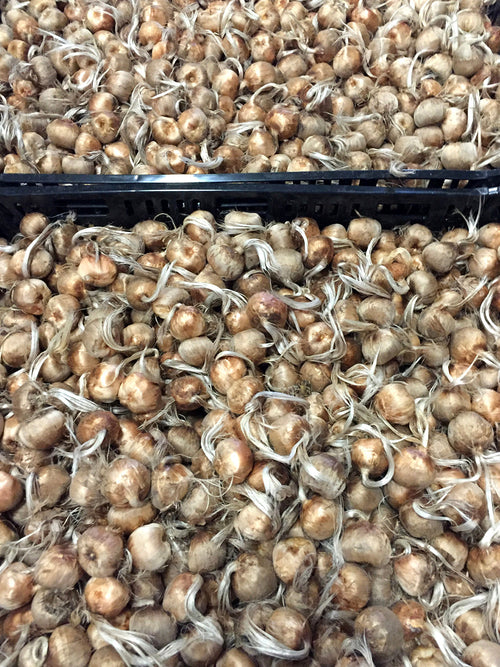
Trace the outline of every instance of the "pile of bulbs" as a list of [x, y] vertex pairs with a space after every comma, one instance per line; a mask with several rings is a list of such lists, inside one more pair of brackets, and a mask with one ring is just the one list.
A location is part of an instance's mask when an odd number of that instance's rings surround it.
[[476, 169], [500, 166], [500, 67], [500, 29], [487, 18], [488, 1], [482, 0], [259, 0], [250, 3], [239, 0], [67, 0], [7, 0], [0, 27], [0, 167], [5, 173], [80, 174], [175, 174], [291, 172], [340, 169], [388, 169], [397, 174], [406, 169]]
[[159, 219], [139, 222], [132, 229], [79, 227], [71, 216], [51, 222], [40, 212], [23, 217], [18, 235], [0, 245], [0, 377], [2, 385], [0, 471], [0, 653], [2, 665], [62, 667], [179, 666], [256, 667], [490, 666], [500, 664], [500, 455], [497, 450], [500, 418], [500, 223], [452, 229], [437, 237], [419, 223], [386, 232], [375, 219], [359, 218], [321, 228], [311, 217], [265, 224], [257, 214], [233, 211], [218, 222], [209, 211], [194, 211], [178, 229]]

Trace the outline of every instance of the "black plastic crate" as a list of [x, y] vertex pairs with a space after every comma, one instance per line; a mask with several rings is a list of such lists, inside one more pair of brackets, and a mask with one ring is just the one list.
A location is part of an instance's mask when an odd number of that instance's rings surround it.
[[494, 25], [500, 25], [500, 0], [494, 0], [489, 3], [486, 9], [486, 13], [489, 18]]
[[375, 217], [387, 228], [407, 223], [420, 222], [436, 230], [455, 224], [463, 224], [464, 216], [481, 214], [481, 222], [500, 221], [500, 170], [472, 172], [430, 171], [409, 172], [403, 179], [381, 171], [348, 171], [283, 174], [269, 174], [170, 176], [92, 176], [4, 175], [0, 177], [0, 234], [10, 236], [15, 232], [20, 219], [28, 211], [42, 211], [51, 218], [74, 210], [80, 224], [91, 225], [111, 224], [128, 227], [141, 220], [167, 214], [177, 226], [185, 215], [196, 209], [208, 209], [220, 218], [228, 211], [234, 209], [257, 212], [265, 219], [286, 220], [303, 215], [315, 217], [322, 226], [334, 222], [345, 223], [357, 216]]

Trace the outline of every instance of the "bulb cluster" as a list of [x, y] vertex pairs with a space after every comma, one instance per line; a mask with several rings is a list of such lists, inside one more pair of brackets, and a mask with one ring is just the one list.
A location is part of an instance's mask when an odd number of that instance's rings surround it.
[[291, 172], [340, 169], [366, 170], [445, 169], [463, 170], [500, 167], [499, 27], [489, 21], [486, 0], [389, 0], [383, 3], [372, 0], [260, 0], [250, 3], [237, 0], [109, 0], [71, 0], [63, 4], [52, 0], [7, 1], [0, 26], [0, 167], [5, 173], [80, 174], [175, 174]]
[[0, 555], [0, 649], [8, 664], [93, 667], [147, 664], [172, 667], [365, 666], [495, 665], [499, 662], [500, 562], [500, 456], [497, 450], [500, 418], [500, 223], [478, 226], [474, 220], [438, 235], [419, 223], [388, 231], [370, 217], [320, 228], [312, 217], [265, 224], [257, 214], [234, 211], [218, 222], [209, 211], [193, 211], [178, 229], [158, 219], [138, 222], [132, 229], [80, 227], [72, 216], [51, 222], [41, 213], [26, 214], [14, 239], [0, 241]]

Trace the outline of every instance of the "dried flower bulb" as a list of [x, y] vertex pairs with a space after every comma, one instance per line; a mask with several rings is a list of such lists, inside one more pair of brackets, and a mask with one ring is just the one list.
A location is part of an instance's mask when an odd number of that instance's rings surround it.
[[469, 393], [464, 387], [456, 386], [452, 386], [448, 387], [444, 386], [436, 389], [433, 396], [432, 409], [433, 415], [440, 421], [444, 423], [448, 423], [463, 412], [470, 411], [471, 407], [471, 398]]
[[457, 452], [465, 454], [473, 454], [477, 452], [482, 452], [493, 444], [493, 430], [491, 424], [477, 413], [473, 411], [463, 411], [448, 423], [448, 438], [451, 445]]
[[34, 581], [45, 588], [54, 589], [58, 589], [64, 591], [73, 588], [80, 579], [82, 574], [78, 559], [76, 547], [71, 543], [62, 543], [49, 547], [40, 557], [34, 567]]
[[117, 570], [124, 555], [123, 541], [121, 537], [117, 532], [106, 526], [92, 526], [79, 536], [77, 544], [78, 561], [83, 570], [92, 577], [108, 577], [113, 575]]
[[199, 484], [192, 488], [182, 502], [180, 508], [180, 515], [182, 519], [191, 525], [199, 525], [203, 526], [207, 523], [211, 521], [218, 508], [216, 499], [208, 491], [203, 485]]
[[346, 563], [340, 569], [336, 578], [330, 588], [330, 592], [334, 597], [334, 603], [342, 610], [358, 612], [368, 604], [370, 598], [371, 588], [371, 582], [370, 578], [363, 568], [352, 563]]
[[111, 646], [103, 646], [94, 652], [88, 664], [89, 667], [126, 667], [126, 663], [122, 659], [117, 651]]
[[419, 494], [419, 489], [414, 489], [397, 484], [392, 478], [384, 488], [385, 493], [385, 497], [387, 501], [393, 508], [397, 509], [414, 498]]
[[412, 537], [428, 539], [429, 540], [435, 538], [443, 533], [443, 522], [438, 519], [426, 518], [422, 517], [414, 510], [412, 501], [407, 501], [399, 509], [399, 517], [403, 526]]
[[231, 412], [235, 414], [240, 415], [244, 413], [247, 405], [253, 399], [254, 395], [264, 390], [264, 385], [258, 378], [249, 375], [239, 379], [232, 383], [227, 392], [227, 404]]
[[167, 464], [162, 463], [153, 470], [151, 483], [152, 501], [153, 505], [162, 511], [166, 511], [184, 498], [188, 492], [191, 484], [192, 475], [189, 469], [180, 463]]
[[243, 483], [252, 470], [253, 464], [253, 454], [246, 442], [233, 437], [220, 440], [215, 450], [215, 455], [213, 463], [215, 471], [223, 480], [237, 484]]
[[355, 479], [348, 483], [346, 490], [347, 507], [365, 512], [370, 512], [376, 510], [384, 498], [382, 491], [378, 488], [368, 487], [363, 484], [362, 480], [358, 479]]
[[268, 634], [274, 637], [287, 647], [293, 650], [300, 650], [305, 644], [309, 644], [310, 638], [310, 630], [309, 625], [306, 619], [303, 615], [296, 611], [287, 607], [280, 607], [273, 611], [268, 620], [265, 629]]
[[92, 577], [87, 581], [84, 591], [85, 602], [89, 611], [99, 614], [107, 618], [113, 618], [119, 615], [129, 602], [130, 593], [126, 585], [114, 577]]
[[403, 629], [399, 620], [395, 614], [387, 608], [379, 606], [373, 606], [365, 609], [357, 616], [354, 627], [356, 636], [364, 636], [375, 660], [387, 660], [396, 656], [403, 647]]
[[271, 560], [256, 553], [241, 553], [235, 562], [235, 568], [231, 578], [231, 583], [232, 589], [240, 601], [247, 602], [258, 600], [265, 599], [273, 594], [277, 588], [278, 582]]
[[158, 409], [160, 404], [162, 392], [160, 386], [140, 372], [132, 372], [121, 382], [118, 391], [118, 399], [122, 405], [135, 414], [149, 413]]
[[194, 626], [186, 635], [187, 641], [180, 653], [182, 659], [185, 665], [192, 667], [205, 663], [211, 664], [215, 664], [223, 649], [223, 639], [219, 622], [212, 619], [213, 634], [213, 638], [209, 637], [204, 633]]
[[381, 440], [377, 438], [362, 438], [357, 440], [352, 444], [351, 451], [352, 462], [362, 472], [375, 477], [383, 475], [388, 470], [388, 460]]
[[216, 664], [217, 667], [255, 667], [256, 663], [249, 655], [239, 648], [230, 648], [221, 655]]
[[127, 544], [127, 548], [131, 555], [133, 566], [138, 570], [154, 571], [162, 569], [169, 560], [171, 556], [171, 547], [166, 537], [166, 533], [164, 527], [157, 523], [142, 526], [133, 531], [129, 537]]
[[339, 516], [338, 506], [331, 500], [326, 499], [319, 495], [315, 495], [303, 503], [300, 518], [300, 522], [305, 534], [315, 540], [324, 540], [333, 536], [337, 528]]
[[0, 512], [6, 512], [13, 509], [15, 507], [20, 503], [24, 495], [24, 490], [20, 481], [15, 477], [4, 470], [0, 470]]
[[301, 482], [305, 487], [327, 499], [332, 500], [337, 497], [342, 490], [345, 482], [345, 472], [344, 467], [340, 460], [335, 456], [324, 452], [312, 456], [306, 461], [302, 462], [301, 468], [299, 473]]
[[75, 667], [85, 667], [88, 665], [92, 650], [85, 631], [80, 625], [76, 626], [69, 624], [65, 624], [57, 627], [53, 630], [49, 638], [49, 648], [48, 659], [53, 667], [64, 667], [69, 664]]
[[485, 517], [487, 509], [486, 504], [486, 497], [479, 485], [473, 482], [465, 482], [461, 484], [457, 484], [452, 488], [447, 496], [442, 509], [442, 514], [450, 519], [452, 529], [456, 526], [461, 527], [465, 527], [470, 524], [478, 526]]
[[81, 465], [71, 480], [69, 488], [69, 498], [73, 505], [84, 507], [95, 507], [105, 502], [101, 493], [101, 477], [100, 470], [96, 469], [95, 465], [90, 466], [86, 465]]
[[30, 355], [32, 337], [31, 333], [19, 331], [11, 333], [4, 338], [0, 348], [0, 355], [2, 363], [13, 368], [20, 368], [24, 366], [28, 360]]
[[87, 285], [91, 287], [104, 287], [109, 285], [115, 280], [117, 273], [117, 268], [115, 262], [110, 258], [105, 255], [99, 254], [97, 257], [90, 255], [83, 257], [78, 266], [77, 271]]
[[269, 429], [268, 438], [271, 445], [276, 453], [286, 456], [290, 455], [299, 442], [307, 442], [309, 431], [309, 425], [305, 418], [293, 413], [289, 413], [275, 419]]
[[312, 323], [304, 328], [302, 335], [302, 352], [308, 357], [313, 357], [316, 355], [322, 355], [330, 351], [334, 342], [335, 335], [333, 329], [324, 322], [320, 321]]
[[405, 593], [413, 597], [421, 597], [433, 586], [436, 574], [434, 566], [427, 555], [418, 553], [412, 553], [395, 558], [394, 565], [394, 573], [396, 581]]
[[171, 262], [176, 261], [177, 265], [194, 273], [198, 273], [204, 268], [206, 261], [206, 253], [202, 244], [192, 240], [188, 237], [183, 237], [179, 239], [170, 241], [167, 246], [166, 255], [167, 260]]
[[187, 458], [191, 458], [200, 450], [200, 437], [192, 427], [187, 425], [180, 425], [178, 426], [172, 426], [167, 433], [167, 439], [175, 453]]
[[348, 239], [361, 249], [366, 250], [370, 242], [378, 237], [382, 230], [381, 224], [376, 220], [369, 218], [357, 218], [351, 220], [347, 229], [347, 235]]
[[95, 410], [97, 411], [87, 413], [82, 416], [77, 426], [76, 435], [80, 443], [85, 443], [97, 436], [100, 431], [105, 431], [105, 438], [102, 445], [112, 444], [116, 443], [120, 433], [120, 427], [119, 422], [116, 416], [110, 412], [103, 410]]
[[35, 278], [18, 281], [14, 286], [11, 293], [11, 298], [14, 305], [25, 313], [35, 315], [42, 315], [46, 305], [51, 295], [50, 290], [44, 281]]
[[140, 349], [151, 347], [155, 339], [154, 329], [145, 323], [134, 323], [124, 328], [123, 333], [123, 342], [125, 346], [136, 347]]
[[16, 533], [5, 521], [0, 521], [0, 554], [3, 554], [4, 550], [4, 547], [8, 547], [9, 543], [16, 539]]
[[215, 232], [215, 218], [211, 212], [202, 210], [198, 210], [184, 217], [183, 226], [184, 232], [193, 240], [202, 244], [211, 242]]
[[232, 337], [232, 347], [234, 351], [246, 357], [251, 361], [256, 364], [262, 363], [266, 356], [266, 348], [264, 347], [266, 339], [264, 334], [256, 329], [246, 329], [248, 330], [235, 333]]
[[268, 323], [281, 328], [285, 325], [288, 313], [287, 307], [282, 301], [272, 294], [268, 292], [258, 292], [250, 297], [247, 304], [246, 311], [252, 325], [256, 328], [265, 328]]
[[[191, 587], [198, 584], [203, 581], [201, 575], [186, 572], [176, 576], [170, 583], [166, 589], [162, 604], [163, 610], [171, 614], [180, 623], [185, 623], [189, 621], [188, 610], [186, 603], [187, 601], [187, 594]], [[204, 613], [207, 605], [206, 595], [201, 587], [196, 594], [194, 602], [198, 612]]]
[[146, 606], [135, 611], [130, 618], [129, 625], [130, 632], [138, 632], [146, 635], [151, 643], [157, 648], [161, 648], [174, 640], [177, 634], [177, 624], [175, 618], [169, 613], [156, 606]]
[[147, 311], [149, 307], [149, 302], [145, 301], [153, 295], [156, 289], [156, 281], [150, 278], [139, 276], [130, 278], [126, 283], [125, 288], [125, 295], [130, 306], [136, 310], [141, 311]]
[[415, 401], [403, 384], [397, 383], [388, 384], [380, 389], [375, 398], [374, 402], [374, 406], [378, 413], [390, 423], [404, 425], [409, 423], [413, 417], [415, 412]]
[[12, 610], [17, 609], [30, 602], [34, 592], [34, 585], [33, 576], [30, 569], [22, 563], [15, 561], [3, 569], [0, 573], [0, 609], [7, 610]]
[[384, 365], [398, 356], [403, 349], [403, 342], [393, 329], [378, 329], [374, 331], [366, 333], [362, 339], [362, 352], [367, 362], [371, 363], [375, 362], [378, 365]]
[[132, 507], [118, 508], [111, 506], [107, 514], [107, 520], [110, 527], [123, 532], [126, 535], [131, 533], [138, 528], [154, 520], [156, 516], [156, 512], [151, 503], [147, 502], [137, 507]]
[[69, 150], [73, 149], [77, 138], [80, 132], [78, 125], [69, 119], [65, 118], [60, 118], [50, 122], [46, 128], [47, 136], [51, 143], [60, 148], [63, 148]]
[[357, 313], [362, 320], [375, 323], [380, 327], [390, 327], [394, 322], [396, 317], [396, 313], [394, 305], [389, 299], [378, 297], [369, 297], [362, 300], [357, 307]]
[[380, 528], [365, 520], [362, 520], [355, 523], [348, 525], [344, 530], [341, 540], [341, 546], [344, 559], [349, 562], [371, 565], [375, 567], [381, 567], [388, 564], [391, 556], [391, 545], [387, 536]]
[[201, 368], [211, 359], [215, 351], [215, 344], [206, 335], [193, 338], [182, 341], [179, 345], [178, 350], [179, 356], [189, 365]]
[[342, 644], [348, 636], [343, 632], [334, 628], [329, 624], [321, 622], [314, 628], [313, 647], [312, 645], [314, 658], [319, 664], [332, 664], [341, 667]]
[[157, 298], [151, 304], [153, 312], [159, 317], [163, 319], [167, 318], [174, 307], [188, 301], [190, 297], [189, 291], [176, 287], [164, 287], [159, 293]]
[[393, 478], [396, 483], [409, 488], [425, 488], [431, 485], [434, 479], [435, 473], [435, 466], [425, 447], [415, 446], [408, 446], [401, 449], [394, 457], [394, 473]]
[[[43, 214], [39, 212], [32, 212], [34, 213], [29, 213], [23, 216], [19, 224], [20, 233], [27, 238], [35, 238], [45, 230], [49, 223], [49, 219]], [[35, 58], [34, 57], [31, 61], [32, 66]]]
[[198, 377], [190, 375], [186, 375], [175, 379], [169, 384], [169, 391], [175, 403], [178, 410], [182, 412], [190, 412], [196, 410], [208, 396], [206, 387], [202, 380]]
[[76, 606], [78, 601], [78, 597], [75, 590], [71, 590], [62, 591], [55, 589], [47, 589], [41, 588], [34, 595], [31, 605], [31, 611], [33, 615], [33, 620], [37, 627], [45, 631], [53, 629], [69, 621], [71, 613]]
[[233, 383], [242, 378], [247, 374], [247, 367], [244, 361], [239, 357], [227, 355], [214, 360], [210, 367], [210, 378], [215, 389], [222, 394], [227, 394]]
[[471, 609], [458, 616], [454, 622], [455, 631], [460, 638], [468, 645], [480, 640], [487, 639], [487, 633], [482, 611], [475, 609]]
[[422, 255], [425, 265], [432, 271], [439, 274], [444, 274], [449, 272], [454, 266], [458, 252], [456, 246], [450, 243], [435, 241], [426, 246], [423, 251]]
[[17, 434], [18, 442], [23, 445], [32, 449], [41, 450], [51, 449], [61, 442], [66, 432], [65, 415], [61, 411], [50, 408], [30, 420], [22, 423]]
[[413, 600], [401, 600], [392, 606], [391, 609], [397, 616], [403, 628], [404, 638], [406, 642], [416, 639], [423, 634], [426, 628], [426, 612], [421, 604]]
[[136, 460], [125, 457], [113, 459], [104, 474], [103, 494], [110, 503], [118, 508], [137, 507], [141, 505], [148, 495], [150, 488], [150, 472], [143, 464]]
[[[489, 388], [479, 388], [472, 397], [472, 409], [486, 419], [492, 424], [494, 424], [500, 421], [500, 394], [499, 392]], [[497, 386], [496, 377], [495, 378], [495, 386]]]
[[249, 503], [244, 508], [240, 510], [234, 520], [234, 524], [235, 530], [239, 533], [246, 539], [252, 540], [260, 542], [270, 540], [276, 532], [277, 527], [273, 525], [273, 520], [253, 503]]
[[272, 556], [274, 569], [278, 577], [286, 584], [291, 584], [295, 580], [299, 580], [306, 572], [311, 571], [316, 562], [316, 549], [312, 541], [304, 538], [290, 538], [278, 542], [274, 547]]
[[217, 570], [223, 566], [226, 555], [226, 545], [215, 537], [213, 533], [206, 531], [200, 531], [190, 541], [188, 553], [188, 566], [190, 571], [194, 573], [203, 573]]
[[460, 571], [463, 569], [466, 563], [468, 554], [468, 546], [456, 535], [450, 531], [446, 531], [441, 534], [433, 538], [431, 542], [432, 546], [446, 559], [455, 570]]
[[205, 321], [201, 312], [193, 306], [188, 306], [180, 305], [175, 311], [170, 321], [170, 331], [174, 338], [181, 341], [203, 335], [206, 329]]
[[498, 643], [484, 639], [480, 639], [467, 646], [462, 655], [463, 660], [472, 667], [489, 667], [500, 660], [500, 647]]
[[480, 330], [475, 327], [463, 327], [452, 334], [450, 345], [450, 356], [454, 361], [467, 364], [471, 364], [477, 361], [477, 358], [486, 350], [487, 342], [485, 334]]
[[3, 636], [10, 641], [14, 641], [18, 640], [23, 628], [33, 623], [33, 618], [29, 604], [6, 614], [3, 620]]

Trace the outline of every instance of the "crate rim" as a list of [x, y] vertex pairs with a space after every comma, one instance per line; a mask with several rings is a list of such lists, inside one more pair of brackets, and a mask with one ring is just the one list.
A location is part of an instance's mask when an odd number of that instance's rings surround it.
[[339, 171], [327, 172], [292, 172], [267, 174], [179, 175], [69, 175], [11, 174], [0, 176], [0, 230], [4, 236], [15, 233], [15, 225], [24, 214], [37, 210], [44, 211], [52, 220], [72, 210], [84, 226], [120, 225], [130, 229], [139, 219], [151, 219], [163, 213], [180, 225], [187, 214], [198, 209], [213, 210], [215, 215], [222, 217], [230, 210], [246, 210], [258, 213], [265, 219], [288, 220], [298, 216], [313, 216], [323, 226], [333, 219], [346, 223], [352, 217], [366, 216], [377, 218], [387, 230], [410, 222], [424, 224], [436, 230], [460, 216], [479, 216], [484, 223], [500, 221], [500, 170], [475, 171], [413, 170], [397, 176], [385, 171]]
[[[247, 184], [273, 184], [307, 185], [316, 183], [321, 186], [333, 186], [340, 184], [356, 189], [365, 186], [389, 189], [403, 187], [408, 190], [419, 192], [431, 189], [444, 190], [431, 185], [427, 188], [415, 187], [402, 182], [409, 179], [434, 183], [448, 181], [457, 182], [468, 181], [466, 188], [446, 187], [451, 193], [455, 190], [468, 190], [482, 186], [500, 191], [500, 169], [472, 171], [452, 170], [409, 170], [403, 174], [395, 175], [388, 171], [380, 170], [367, 170], [363, 171], [347, 170], [304, 172], [289, 172], [246, 174], [237, 173], [231, 174], [161, 175], [107, 175], [47, 174], [0, 174], [0, 195], [2, 190], [10, 187], [49, 186], [85, 186], [89, 188], [93, 186], [120, 185], [138, 186], [149, 185], [171, 186], [175, 187], [194, 185], [215, 187], [219, 184], [231, 184], [243, 186]], [[390, 181], [389, 186], [378, 181]], [[348, 181], [361, 181], [359, 185]]]

